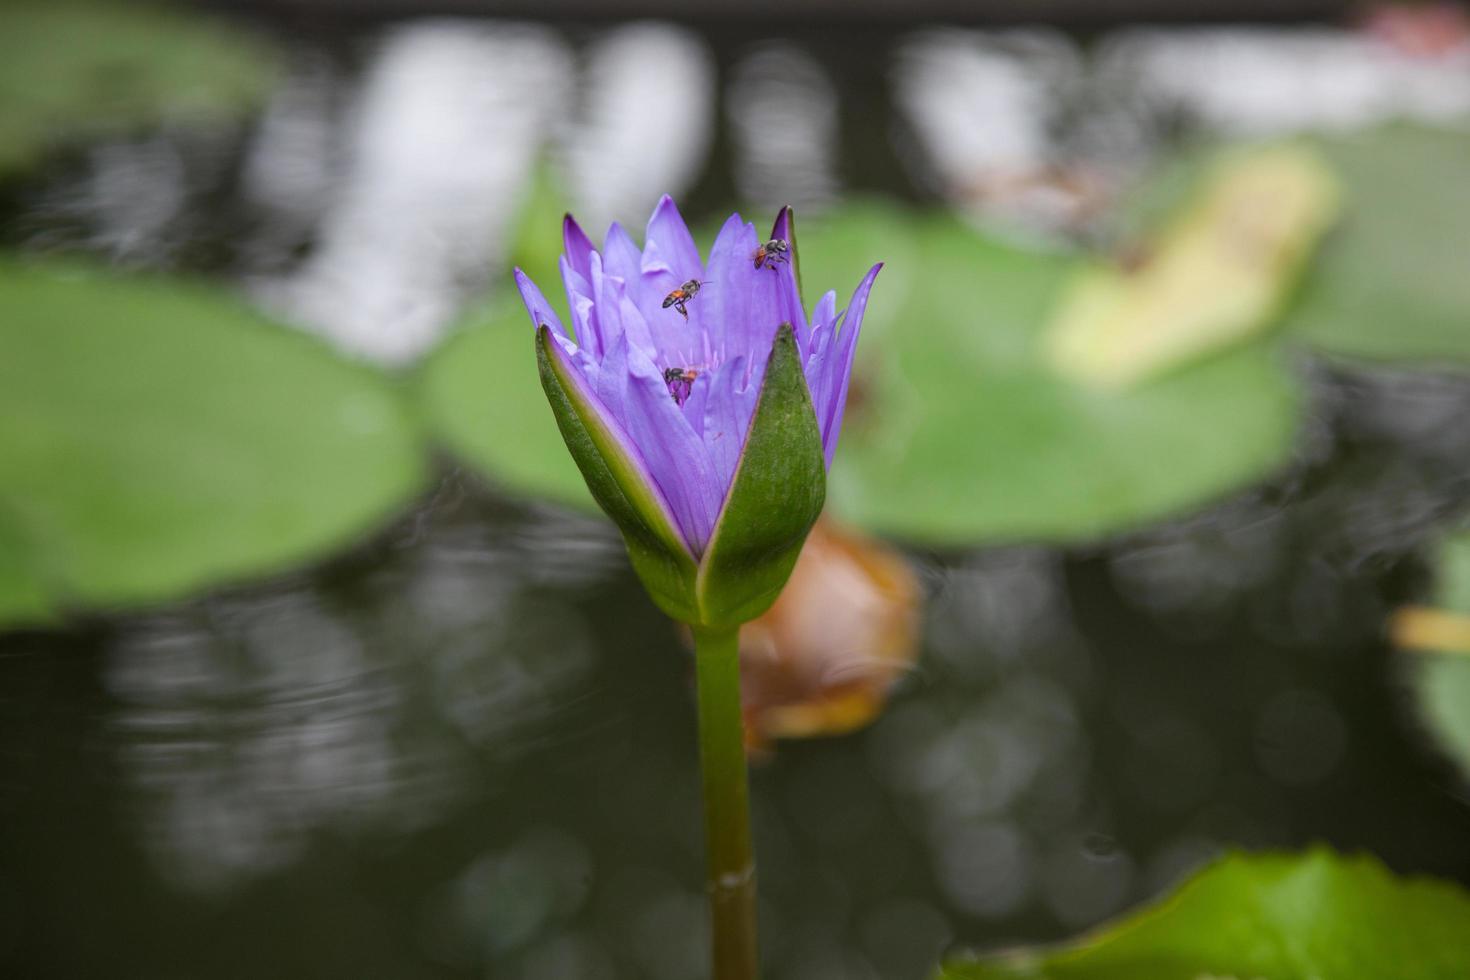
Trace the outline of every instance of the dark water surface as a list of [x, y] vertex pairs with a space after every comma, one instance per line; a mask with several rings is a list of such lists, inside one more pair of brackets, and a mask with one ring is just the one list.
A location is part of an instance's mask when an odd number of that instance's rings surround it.
[[[392, 527], [348, 553], [284, 578], [138, 614], [79, 618], [62, 630], [0, 634], [0, 976], [23, 978], [558, 978], [682, 980], [703, 975], [705, 942], [690, 660], [677, 634], [644, 597], [611, 530], [599, 520], [515, 500], [445, 460], [438, 486]], [[1336, 366], [1302, 359], [1313, 399], [1289, 472], [1188, 518], [1083, 549], [1015, 547], [943, 555], [910, 552], [929, 596], [923, 652], [882, 718], [857, 736], [783, 744], [753, 778], [764, 950], [772, 978], [919, 980], [947, 948], [1067, 936], [1155, 893], [1221, 848], [1330, 844], [1375, 852], [1396, 868], [1470, 881], [1470, 814], [1464, 786], [1418, 731], [1384, 632], [1387, 613], [1425, 590], [1424, 547], [1464, 513], [1470, 469], [1470, 380]], [[73, 193], [86, 162], [62, 160], [47, 180], [11, 190], [6, 240], [44, 251], [82, 247], [138, 265], [245, 274], [287, 266], [311, 251], [310, 235], [261, 232], [261, 214], [238, 200], [240, 134], [191, 135], [182, 156], [190, 207], [120, 245], [97, 229], [120, 226]], [[883, 126], [844, 126], [846, 185], [914, 198]], [[860, 69], [862, 49], [845, 60], [844, 119], [889, 118], [882, 85]], [[712, 210], [735, 194], [720, 135], [690, 210]]]
[[[98, 618], [58, 632], [8, 634], [0, 643], [1, 954], [6, 976], [690, 977], [702, 969], [699, 827], [689, 661], [675, 633], [642, 595], [607, 528], [592, 520], [500, 500], [473, 478], [453, 471], [415, 514], [356, 553], [286, 580], [135, 616]], [[1192, 520], [1080, 553], [1020, 547], [946, 557], [914, 555], [932, 594], [923, 656], [881, 720], [858, 736], [784, 745], [753, 777], [767, 954], [776, 977], [921, 977], [944, 947], [1060, 936], [1152, 894], [1202, 858], [1226, 846], [1296, 846], [1319, 840], [1379, 854], [1395, 867], [1470, 880], [1470, 814], [1449, 770], [1429, 756], [1403, 700], [1382, 618], [1420, 582], [1415, 547], [1462, 502], [1466, 436], [1429, 423], [1417, 441], [1391, 449], [1372, 428], [1389, 414], [1430, 422], [1466, 410], [1470, 386], [1324, 373], [1317, 393], [1315, 463]]]

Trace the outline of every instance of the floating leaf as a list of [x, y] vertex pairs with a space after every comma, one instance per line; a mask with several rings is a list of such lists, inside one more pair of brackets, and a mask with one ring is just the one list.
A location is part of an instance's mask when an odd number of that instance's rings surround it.
[[[829, 506], [842, 518], [868, 529], [939, 544], [995, 540], [1088, 538], [1182, 511], [1258, 479], [1283, 463], [1292, 444], [1299, 398], [1293, 378], [1269, 348], [1252, 343], [1124, 392], [1099, 390], [1065, 381], [1045, 366], [1044, 329], [1063, 283], [1076, 267], [1070, 257], [1020, 251], [983, 239], [952, 218], [934, 214], [910, 221], [893, 212], [888, 221], [891, 234], [874, 237], [909, 249], [884, 253], [886, 271], [906, 266], [911, 274], [898, 285], [880, 279], [869, 315], [877, 322], [859, 345], [855, 391], [829, 486]], [[830, 245], [846, 236], [842, 221], [806, 223], [802, 244], [807, 283], [848, 282], [853, 270], [818, 273], [814, 267]]]
[[1329, 239], [1284, 324], [1286, 330], [1326, 352], [1363, 358], [1437, 362], [1447, 359], [1470, 360], [1470, 278], [1464, 269], [1470, 250], [1470, 179], [1466, 179], [1470, 150], [1470, 131], [1438, 131], [1404, 126], [1324, 140], [1320, 147], [1345, 186], [1347, 204], [1341, 230]]
[[1234, 153], [1220, 162], [1194, 201], [1128, 266], [1110, 262], [1089, 268], [1072, 283], [1048, 333], [1048, 360], [1060, 373], [1088, 384], [1121, 388], [1259, 332], [1278, 317], [1288, 292], [1337, 210], [1337, 185], [1321, 160], [1301, 145], [1287, 144]]
[[[1342, 189], [1341, 218], [1320, 248], [1278, 327], [1283, 333], [1329, 354], [1366, 359], [1418, 362], [1470, 361], [1470, 277], [1464, 274], [1464, 256], [1470, 252], [1470, 182], [1465, 179], [1466, 160], [1470, 158], [1470, 132], [1397, 125], [1350, 134], [1316, 137], [1309, 142], [1323, 156]], [[1133, 234], [1158, 221], [1187, 197], [1221, 149], [1216, 145], [1189, 148], [1149, 177], [1120, 216], [1124, 233]]]
[[427, 425], [451, 451], [511, 491], [597, 512], [597, 508], [577, 467], [565, 446], [536, 371], [534, 335], [522, 304], [515, 295], [506, 295], [473, 315], [454, 336], [428, 359], [418, 384]]
[[104, 605], [159, 600], [248, 575], [275, 571], [353, 540], [399, 506], [420, 486], [426, 471], [418, 431], [381, 374], [340, 361], [314, 341], [266, 322], [236, 302], [200, 286], [150, 279], [129, 279], [84, 265], [0, 261], [0, 529], [0, 617], [35, 618], [41, 590], [52, 605]]
[[278, 64], [273, 51], [257, 37], [186, 12], [169, 10], [142, 3], [14, 0], [0, 6], [0, 175], [32, 165], [45, 152], [60, 143], [121, 134], [166, 121], [209, 119], [232, 115], [259, 102], [273, 82]]
[[[994, 540], [1087, 538], [1182, 511], [1262, 477], [1284, 461], [1292, 444], [1299, 399], [1294, 380], [1269, 347], [1252, 343], [1124, 393], [1093, 390], [1059, 379], [1043, 362], [1043, 330], [1060, 286], [1077, 266], [1071, 257], [1022, 251], [986, 240], [952, 217], [859, 203], [826, 218], [803, 221], [800, 248], [809, 307], [820, 288], [836, 288], [842, 303], [873, 261], [888, 260], [869, 304], [841, 443], [828, 486], [828, 507], [835, 517], [865, 529], [938, 544], [967, 544]], [[518, 300], [503, 297], [480, 312], [427, 366], [420, 385], [431, 427], [450, 448], [511, 490], [590, 507], [590, 500], [538, 391], [530, 327]]]
[[1470, 895], [1448, 882], [1394, 876], [1370, 855], [1342, 857], [1320, 847], [1302, 855], [1234, 855], [1208, 866], [1166, 899], [1077, 941], [1049, 949], [1015, 951], [946, 965], [941, 980], [1201, 980], [1205, 978], [1260, 978], [1264, 980], [1448, 980], [1470, 976]]
[[1408, 679], [1421, 719], [1441, 750], [1456, 763], [1465, 779], [1470, 779], [1470, 533], [1458, 533], [1442, 542], [1434, 559], [1436, 582], [1430, 607], [1413, 606], [1398, 610], [1391, 625], [1394, 643], [1408, 655]]

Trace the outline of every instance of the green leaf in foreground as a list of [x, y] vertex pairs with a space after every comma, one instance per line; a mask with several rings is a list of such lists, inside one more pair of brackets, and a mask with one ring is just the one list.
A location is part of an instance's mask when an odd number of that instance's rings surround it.
[[[867, 311], [842, 439], [828, 484], [828, 509], [868, 530], [941, 545], [1024, 539], [1069, 540], [1094, 537], [1187, 510], [1263, 477], [1286, 460], [1294, 437], [1299, 398], [1295, 381], [1269, 345], [1250, 343], [1122, 393], [1095, 390], [1057, 378], [1044, 364], [1043, 333], [1060, 285], [1076, 266], [1070, 257], [1027, 252], [987, 241], [953, 218], [857, 203], [820, 219], [802, 220], [801, 259], [809, 309], [825, 288], [837, 289], [842, 305], [873, 261], [888, 261]], [[420, 384], [430, 426], [449, 448], [510, 490], [561, 502], [593, 507], [542, 398], [528, 345], [529, 321], [514, 294], [504, 295], [477, 314], [427, 365]]]
[[0, 175], [32, 165], [47, 151], [58, 144], [120, 134], [174, 120], [206, 120], [232, 115], [259, 102], [273, 83], [279, 63], [274, 52], [258, 38], [191, 13], [142, 2], [79, 2], [75, 0], [12, 0], [0, 5]]
[[426, 470], [419, 433], [385, 378], [372, 370], [343, 362], [317, 343], [264, 320], [234, 300], [201, 286], [151, 279], [130, 279], [80, 264], [0, 262], [0, 573], [0, 619], [34, 620], [48, 607], [111, 605], [164, 599], [249, 575], [274, 572], [347, 543], [382, 520], [418, 489]]
[[952, 961], [940, 973], [941, 980], [1219, 980], [1455, 980], [1470, 976], [1470, 895], [1448, 882], [1394, 876], [1370, 855], [1343, 857], [1321, 847], [1302, 855], [1233, 855], [1208, 866], [1172, 894], [1149, 907], [1080, 940], [1050, 949], [1010, 952], [980, 959]]

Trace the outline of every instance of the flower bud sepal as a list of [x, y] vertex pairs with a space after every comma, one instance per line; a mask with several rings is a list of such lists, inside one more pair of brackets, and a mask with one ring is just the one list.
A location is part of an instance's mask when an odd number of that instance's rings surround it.
[[607, 419], [595, 397], [584, 386], [546, 325], [537, 330], [537, 356], [542, 383], [563, 437], [595, 500], [620, 529], [634, 568], [654, 602], [670, 617], [695, 627], [733, 628], [760, 615], [774, 602], [792, 571], [802, 546], [824, 503], [826, 474], [822, 440], [792, 327], [784, 323], [777, 331], [739, 461], [710, 538], [697, 553], [677, 530], [659, 491], [614, 421]]

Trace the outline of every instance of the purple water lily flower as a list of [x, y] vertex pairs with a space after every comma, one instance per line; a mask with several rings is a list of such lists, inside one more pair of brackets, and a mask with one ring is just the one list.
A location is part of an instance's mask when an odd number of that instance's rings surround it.
[[575, 331], [568, 333], [536, 285], [517, 268], [516, 280], [534, 326], [551, 329], [550, 353], [634, 466], [696, 562], [709, 544], [741, 459], [778, 329], [790, 324], [829, 467], [839, 438], [855, 348], [870, 290], [881, 263], [863, 277], [844, 313], [837, 312], [835, 292], [825, 293], [808, 321], [798, 292], [790, 211], [782, 210], [770, 237], [793, 248], [764, 249], [753, 225], [732, 214], [719, 233], [705, 262], [673, 201], [665, 195], [654, 210], [641, 251], [622, 227], [612, 224], [600, 253], [569, 215], [564, 222], [565, 253], [560, 264]]

